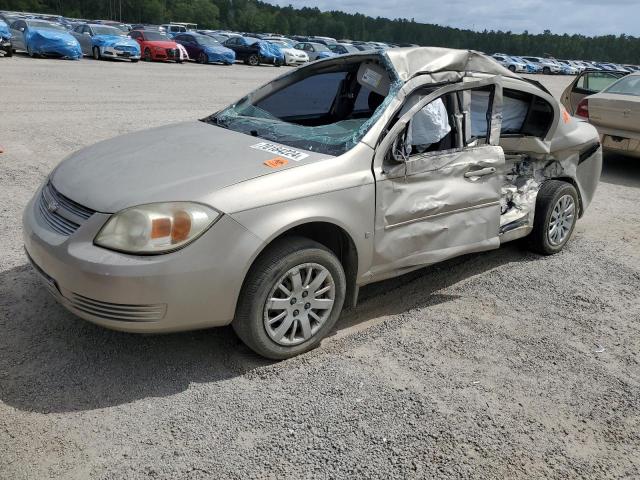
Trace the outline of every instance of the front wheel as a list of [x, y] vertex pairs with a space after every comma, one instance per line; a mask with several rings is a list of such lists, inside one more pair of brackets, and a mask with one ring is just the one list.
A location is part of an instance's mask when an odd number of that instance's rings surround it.
[[98, 60], [100, 60], [101, 56], [100, 52], [99, 47], [93, 47], [92, 54], [93, 52], [93, 59]]
[[344, 303], [346, 288], [346, 279], [341, 263], [331, 251], [317, 242], [301, 237], [287, 237], [268, 248], [258, 259], [249, 271], [240, 295], [235, 318], [232, 324], [235, 331], [245, 344], [259, 354], [271, 359], [279, 360], [295, 356], [315, 348], [331, 329], [339, 318]]
[[515, 73], [516, 69], [517, 68], [513, 65], [509, 65], [508, 68], [510, 71]]
[[208, 63], [208, 59], [206, 54], [203, 52], [201, 52], [198, 57], [197, 61], [201, 64], [205, 64]]
[[12, 57], [14, 52], [12, 48], [7, 48], [9, 49], [5, 50], [5, 56], [8, 57]]
[[551, 180], [544, 183], [538, 193], [536, 201], [534, 226], [529, 238], [529, 245], [532, 250], [543, 255], [550, 255], [560, 252], [569, 240], [575, 227], [578, 213], [578, 195], [574, 186], [569, 183], [558, 180]]
[[548, 75], [552, 74], [551, 73], [551, 69], [548, 67], [544, 67], [542, 71], [543, 71], [543, 74]]
[[143, 60], [148, 62], [152, 61], [152, 57], [151, 50], [148, 48], [144, 49]]
[[251, 66], [255, 66], [259, 65], [260, 61], [259, 60], [259, 56], [256, 54], [251, 54], [247, 59], [246, 63]]

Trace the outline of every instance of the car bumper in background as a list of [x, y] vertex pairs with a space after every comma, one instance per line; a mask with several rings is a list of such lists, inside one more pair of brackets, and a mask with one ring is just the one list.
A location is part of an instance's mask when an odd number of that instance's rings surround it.
[[200, 238], [181, 250], [163, 255], [140, 256], [123, 254], [98, 247], [93, 244], [94, 236], [108, 218], [109, 214], [95, 213], [70, 236], [61, 235], [49, 229], [39, 209], [40, 190], [26, 207], [23, 218], [23, 233], [26, 252], [48, 291], [67, 309], [81, 318], [111, 329], [133, 332], [167, 332], [225, 325], [233, 320], [236, 303], [250, 260], [261, 244], [260, 240], [228, 216], [224, 216]]
[[134, 51], [122, 50], [115, 47], [101, 47], [101, 54], [108, 58], [121, 59], [125, 60], [129, 59], [138, 60], [142, 57], [141, 56], [139, 51]]
[[603, 134], [601, 136], [601, 140], [604, 150], [610, 152], [614, 152], [635, 157], [640, 158], [640, 138], [630, 138], [630, 136], [624, 136]]

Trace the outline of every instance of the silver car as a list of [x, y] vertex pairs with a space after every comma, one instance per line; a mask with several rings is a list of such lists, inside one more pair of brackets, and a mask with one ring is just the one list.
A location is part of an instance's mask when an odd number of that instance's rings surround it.
[[602, 157], [597, 131], [587, 123], [574, 120], [544, 88], [513, 73], [483, 55], [468, 51], [419, 47], [346, 55], [318, 62], [285, 74], [210, 117], [121, 136], [75, 152], [56, 167], [24, 210], [25, 250], [48, 290], [72, 313], [104, 327], [133, 332], [168, 332], [232, 324], [239, 337], [257, 353], [279, 360], [310, 350], [332, 329], [345, 305], [355, 306], [360, 287], [463, 254], [495, 249], [505, 242], [526, 237], [532, 249], [545, 255], [559, 252], [570, 238], [577, 221], [591, 202], [600, 176]]

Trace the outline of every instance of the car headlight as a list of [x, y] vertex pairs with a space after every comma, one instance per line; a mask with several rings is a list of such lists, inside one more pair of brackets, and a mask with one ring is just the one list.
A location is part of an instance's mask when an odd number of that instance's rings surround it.
[[188, 202], [171, 202], [142, 205], [125, 209], [111, 216], [95, 238], [94, 243], [99, 246], [113, 250], [136, 254], [159, 254], [178, 250], [202, 235], [222, 214], [205, 205]]

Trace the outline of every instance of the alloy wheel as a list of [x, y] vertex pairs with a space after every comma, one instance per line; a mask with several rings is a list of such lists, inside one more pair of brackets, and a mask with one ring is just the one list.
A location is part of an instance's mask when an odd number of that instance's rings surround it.
[[552, 211], [547, 232], [549, 243], [554, 246], [560, 245], [565, 242], [572, 229], [575, 219], [575, 201], [571, 195], [563, 195], [556, 203]]
[[336, 292], [334, 279], [328, 269], [318, 263], [306, 263], [292, 268], [279, 278], [270, 292], [265, 303], [263, 317], [264, 327], [270, 339], [279, 345], [288, 346], [294, 346], [303, 343], [314, 336], [330, 316], [334, 305]]

